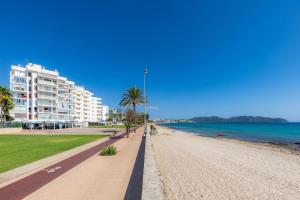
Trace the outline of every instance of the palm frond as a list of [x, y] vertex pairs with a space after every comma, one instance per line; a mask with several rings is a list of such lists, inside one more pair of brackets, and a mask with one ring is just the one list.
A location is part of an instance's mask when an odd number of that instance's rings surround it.
[[120, 105], [123, 106], [131, 106], [135, 107], [136, 105], [140, 105], [144, 103], [144, 99], [142, 90], [138, 88], [134, 87], [131, 88], [129, 88], [122, 96], [122, 100], [121, 98]]

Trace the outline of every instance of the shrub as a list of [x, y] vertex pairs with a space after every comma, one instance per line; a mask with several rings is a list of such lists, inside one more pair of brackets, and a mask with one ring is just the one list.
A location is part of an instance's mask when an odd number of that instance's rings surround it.
[[118, 154], [117, 153], [117, 148], [115, 146], [111, 145], [105, 148], [101, 151], [100, 155], [109, 156]]
[[151, 129], [150, 134], [152, 135], [156, 134], [156, 128], [152, 123], [150, 126], [150, 131]]
[[110, 138], [114, 138], [117, 134], [117, 131], [115, 130], [113, 130], [110, 136]]

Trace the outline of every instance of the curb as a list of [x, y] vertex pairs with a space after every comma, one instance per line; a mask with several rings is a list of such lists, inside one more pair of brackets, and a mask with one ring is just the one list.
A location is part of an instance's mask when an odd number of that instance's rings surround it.
[[158, 200], [163, 199], [162, 196], [162, 191], [161, 186], [160, 179], [158, 175], [158, 171], [155, 159], [155, 154], [152, 146], [151, 137], [148, 133], [146, 139], [145, 152], [144, 173], [143, 182], [142, 199], [145, 200], [154, 200], [152, 199]]

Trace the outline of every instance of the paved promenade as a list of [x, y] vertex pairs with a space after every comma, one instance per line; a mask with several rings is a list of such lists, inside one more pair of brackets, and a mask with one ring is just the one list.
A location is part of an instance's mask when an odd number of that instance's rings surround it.
[[119, 152], [116, 156], [102, 156], [96, 155], [59, 177], [30, 195], [25, 199], [30, 200], [48, 200], [52, 199], [61, 200], [79, 200], [86, 199], [84, 200], [101, 199], [118, 200], [124, 198], [136, 159], [137, 154], [142, 140], [143, 128], [139, 128], [136, 134], [131, 134], [130, 138], [123, 138], [119, 140], [114, 144], [117, 148]]
[[[119, 199], [125, 193], [138, 150], [140, 144], [142, 139], [142, 128], [137, 131], [137, 134], [132, 134], [130, 138], [118, 138], [104, 142], [62, 161], [37, 172], [29, 176], [8, 185], [4, 187], [0, 188], [0, 197], [7, 200], [14, 200], [26, 198], [29, 199], [97, 199], [101, 196], [106, 199]], [[117, 156], [108, 157], [100, 156], [98, 155], [99, 149], [113, 143], [117, 146], [119, 152]]]

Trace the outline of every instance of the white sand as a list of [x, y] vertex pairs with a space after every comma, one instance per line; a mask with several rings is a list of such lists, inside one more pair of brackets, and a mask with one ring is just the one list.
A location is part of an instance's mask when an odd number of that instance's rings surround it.
[[210, 199], [215, 200], [224, 199], [229, 200], [240, 199], [268, 199], [273, 200], [294, 199], [300, 199], [300, 156], [296, 154], [284, 149], [261, 144], [223, 139], [208, 138], [194, 135], [161, 127], [158, 127], [158, 135], [151, 137], [155, 153], [155, 157], [161, 177], [165, 199]]

